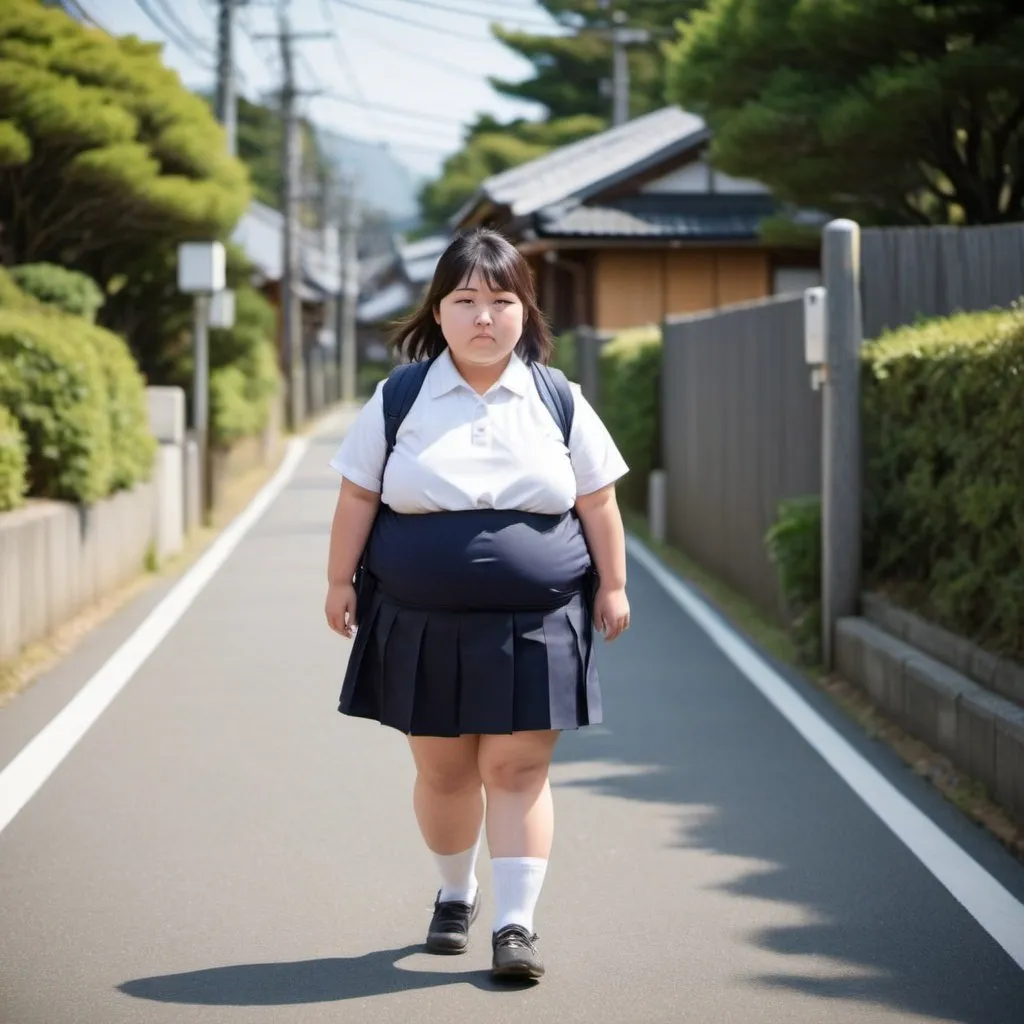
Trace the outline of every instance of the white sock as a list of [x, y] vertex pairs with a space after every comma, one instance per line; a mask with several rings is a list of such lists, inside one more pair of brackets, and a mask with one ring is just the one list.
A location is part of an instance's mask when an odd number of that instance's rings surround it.
[[441, 902], [458, 901], [472, 904], [478, 888], [475, 870], [480, 840], [479, 835], [476, 843], [465, 852], [449, 855], [434, 854], [442, 880], [440, 898]]
[[513, 857], [509, 858], [496, 858], [491, 860], [495, 903], [494, 933], [511, 924], [520, 925], [533, 935], [535, 910], [545, 878], [548, 862], [546, 858]]

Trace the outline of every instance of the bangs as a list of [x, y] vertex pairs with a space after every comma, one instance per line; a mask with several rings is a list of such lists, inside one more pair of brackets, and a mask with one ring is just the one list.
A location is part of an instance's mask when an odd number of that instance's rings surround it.
[[457, 238], [439, 260], [435, 280], [435, 296], [437, 300], [468, 284], [474, 273], [478, 273], [493, 291], [511, 292], [524, 301], [534, 296], [532, 277], [521, 255], [508, 241], [493, 234]]
[[434, 358], [446, 350], [447, 343], [438, 321], [438, 311], [443, 300], [454, 291], [467, 285], [475, 271], [492, 291], [515, 294], [524, 307], [523, 331], [515, 350], [525, 361], [547, 364], [555, 347], [549, 327], [537, 301], [537, 294], [532, 271], [527, 261], [508, 239], [492, 229], [478, 228], [454, 239], [439, 259], [430, 285], [417, 310], [397, 324], [390, 344], [407, 360]]

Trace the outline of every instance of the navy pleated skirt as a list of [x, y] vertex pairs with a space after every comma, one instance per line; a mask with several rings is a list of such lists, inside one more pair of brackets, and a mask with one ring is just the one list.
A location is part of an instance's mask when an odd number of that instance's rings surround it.
[[372, 719], [410, 735], [506, 734], [526, 730], [572, 729], [601, 722], [601, 698], [593, 650], [592, 602], [595, 576], [578, 518], [495, 510], [400, 515], [383, 506], [374, 525], [365, 558], [365, 577], [359, 593], [359, 620], [338, 707], [343, 714]]

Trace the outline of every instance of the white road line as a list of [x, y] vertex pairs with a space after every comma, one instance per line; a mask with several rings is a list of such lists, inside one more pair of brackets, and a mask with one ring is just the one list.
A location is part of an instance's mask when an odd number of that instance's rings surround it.
[[168, 634], [244, 537], [285, 487], [308, 446], [310, 437], [292, 438], [277, 472], [246, 508], [216, 539], [210, 547], [155, 608], [138, 628], [93, 676], [75, 696], [0, 773], [0, 834], [7, 827]]
[[812, 708], [763, 658], [714, 612], [696, 593], [666, 568], [642, 543], [632, 536], [627, 539], [628, 551], [661, 585], [679, 606], [694, 620], [724, 654], [774, 706], [864, 802], [1023, 970], [1024, 968], [1024, 906], [1018, 900], [897, 789]]

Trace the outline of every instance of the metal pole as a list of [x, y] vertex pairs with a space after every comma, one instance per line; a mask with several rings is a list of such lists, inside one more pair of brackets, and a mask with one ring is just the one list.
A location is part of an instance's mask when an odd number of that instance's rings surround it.
[[615, 27], [612, 31], [613, 59], [613, 106], [612, 123], [616, 126], [626, 123], [629, 119], [630, 77], [628, 55], [626, 48], [626, 31], [619, 27]]
[[284, 77], [282, 90], [283, 144], [283, 265], [281, 289], [284, 359], [288, 391], [289, 426], [296, 431], [304, 420], [304, 382], [301, 321], [301, 306], [297, 291], [300, 275], [299, 248], [298, 194], [301, 171], [301, 158], [291, 35], [286, 16], [282, 11], [280, 18], [280, 40]]
[[827, 300], [826, 363], [823, 388], [822, 593], [822, 638], [824, 667], [833, 666], [834, 632], [837, 619], [856, 614], [859, 604], [861, 576], [861, 513], [862, 493], [860, 407], [860, 350], [863, 338], [860, 287], [860, 227], [851, 220], [836, 220], [826, 225], [822, 245], [822, 261]]
[[341, 315], [339, 341], [339, 370], [341, 385], [341, 401], [348, 403], [356, 401], [357, 366], [356, 310], [359, 292], [358, 239], [360, 217], [355, 180], [351, 178], [346, 181], [343, 208], [341, 247], [342, 274]]
[[208, 328], [211, 297], [205, 294], [196, 294], [194, 301], [194, 368], [193, 391], [193, 426], [198, 452], [200, 475], [201, 508], [208, 508], [212, 497], [210, 489], [208, 439], [209, 379]]
[[233, 37], [234, 31], [234, 10], [237, 0], [219, 0], [217, 85], [216, 92], [216, 116], [226, 131], [228, 152], [232, 155], [236, 155], [237, 145], [237, 99], [234, 75]]

